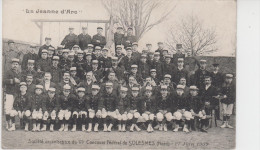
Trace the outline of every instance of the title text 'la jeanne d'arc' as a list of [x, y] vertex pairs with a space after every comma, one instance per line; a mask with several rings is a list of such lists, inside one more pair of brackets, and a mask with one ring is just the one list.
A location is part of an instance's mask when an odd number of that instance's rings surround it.
[[[60, 12], [58, 10], [52, 10], [38, 9], [34, 10], [26, 9], [26, 13], [32, 13], [47, 14], [58, 14]], [[60, 10], [61, 15], [62, 14], [78, 14], [78, 11], [74, 10], [66, 9], [62, 9], [64, 10]]]

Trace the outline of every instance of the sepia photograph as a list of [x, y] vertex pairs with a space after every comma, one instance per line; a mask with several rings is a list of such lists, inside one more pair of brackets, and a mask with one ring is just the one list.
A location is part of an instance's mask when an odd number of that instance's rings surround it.
[[236, 149], [236, 83], [237, 79], [236, 68], [237, 36], [237, 0], [55, 0], [2, 0], [2, 118], [1, 141], [3, 149]]

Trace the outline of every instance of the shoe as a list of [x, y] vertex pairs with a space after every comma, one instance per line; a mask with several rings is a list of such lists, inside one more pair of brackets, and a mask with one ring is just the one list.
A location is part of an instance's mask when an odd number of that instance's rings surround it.
[[50, 132], [53, 132], [54, 130], [54, 125], [52, 123], [50, 126]]
[[226, 127], [231, 129], [235, 128], [231, 126], [232, 125], [227, 124]]
[[14, 123], [10, 126], [12, 127], [7, 130], [9, 131], [15, 131], [15, 123]]
[[36, 131], [41, 131], [40, 127], [41, 125], [42, 124], [38, 123], [36, 129]]
[[135, 123], [135, 127], [138, 132], [142, 131], [141, 130]]
[[183, 129], [183, 132], [187, 132], [186, 133], [190, 132], [185, 126]]
[[99, 124], [95, 124], [94, 128], [94, 132], [98, 132], [98, 128]]
[[43, 125], [43, 129], [42, 127], [41, 131], [46, 131], [46, 125]]
[[73, 129], [72, 127], [71, 132], [75, 132], [76, 130], [76, 125], [73, 125]]
[[68, 130], [68, 124], [65, 124], [64, 131], [67, 132]]
[[166, 133], [167, 131], [167, 124], [164, 124], [163, 128]]
[[161, 123], [159, 126], [159, 131], [162, 131], [163, 129], [163, 127]]
[[122, 126], [122, 130], [120, 131], [125, 132], [126, 132], [126, 128], [125, 130], [126, 126], [124, 123]]
[[147, 128], [147, 132], [150, 133], [151, 133], [151, 124], [149, 124]]
[[82, 130], [83, 132], [86, 131], [85, 125], [82, 125]]
[[134, 130], [134, 124], [132, 124], [130, 128], [130, 132], [133, 132]]
[[200, 129], [201, 132], [203, 132], [207, 133], [208, 131], [204, 129]]
[[23, 129], [27, 132], [28, 130], [29, 132], [28, 127], [29, 126], [28, 123], [25, 124], [25, 129]]
[[154, 130], [151, 124], [150, 129], [151, 130], [149, 131], [154, 132]]
[[107, 126], [105, 123], [104, 126], [103, 132], [107, 132], [108, 131]]
[[36, 124], [34, 122], [32, 132], [35, 132], [36, 130]]
[[59, 130], [60, 132], [63, 131], [64, 131], [64, 124], [62, 124]]
[[89, 125], [87, 131], [87, 132], [91, 132], [92, 130], [92, 123], [89, 123]]
[[107, 129], [107, 132], [111, 132], [112, 128], [112, 126], [114, 125], [110, 124]]
[[120, 123], [118, 126], [118, 131], [121, 132], [122, 131], [122, 127]]
[[219, 126], [222, 128], [226, 128], [227, 126], [226, 122], [224, 122], [223, 125]]

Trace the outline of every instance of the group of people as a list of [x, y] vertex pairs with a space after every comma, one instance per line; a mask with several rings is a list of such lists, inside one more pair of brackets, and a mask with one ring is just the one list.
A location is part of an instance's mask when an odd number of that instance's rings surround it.
[[[151, 44], [147, 44], [147, 48], [141, 52], [138, 51], [138, 44], [135, 37], [132, 33], [133, 29], [129, 27], [127, 35], [122, 33], [122, 27], [118, 28], [114, 39], [116, 51], [114, 56], [108, 57], [109, 49], [105, 47], [106, 40], [102, 33], [103, 29], [100, 27], [96, 28], [98, 33], [91, 38], [87, 33], [87, 28], [83, 26], [81, 34], [77, 36], [73, 32], [73, 28], [69, 28], [69, 33], [57, 48], [52, 47], [50, 37], [45, 38], [46, 43], [38, 49], [35, 45], [30, 46], [28, 53], [21, 57], [10, 58], [8, 52], [15, 56], [11, 49], [5, 52], [10, 60], [10, 67], [4, 73], [3, 83], [5, 98], [4, 106], [7, 130], [12, 131], [16, 130], [15, 117], [20, 119], [20, 127], [27, 131], [46, 131], [47, 127], [51, 131], [74, 131], [79, 130], [89, 132], [93, 131], [97, 132], [102, 129], [106, 132], [110, 132], [113, 128], [124, 133], [127, 129], [131, 132], [144, 129], [148, 132], [153, 132], [155, 128], [162, 132], [171, 129], [175, 132], [180, 131], [188, 132], [195, 130], [206, 132], [209, 127], [210, 120], [213, 115], [220, 119], [219, 112], [223, 110], [223, 116], [221, 128], [233, 128], [229, 122], [235, 100], [235, 92], [234, 75], [230, 73], [224, 74], [219, 71], [219, 64], [213, 63], [214, 72], [207, 71], [207, 63], [205, 59], [198, 60], [188, 54], [182, 54], [182, 44], [176, 44], [177, 53], [172, 55], [164, 47], [163, 42], [158, 42], [158, 50], [151, 51]], [[8, 41], [9, 47], [13, 47], [14, 41]], [[191, 64], [197, 66], [197, 70], [192, 70]], [[222, 106], [220, 111], [220, 103]]]

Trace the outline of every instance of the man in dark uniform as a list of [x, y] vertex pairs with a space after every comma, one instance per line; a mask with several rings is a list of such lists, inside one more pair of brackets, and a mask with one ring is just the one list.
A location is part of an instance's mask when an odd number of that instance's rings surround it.
[[122, 82], [124, 75], [124, 71], [125, 71], [124, 67], [119, 67], [118, 64], [118, 57], [112, 57], [112, 69], [111, 67], [110, 71], [114, 71], [119, 82], [119, 83], [123, 83], [123, 80]]
[[114, 35], [115, 48], [117, 48], [117, 45], [122, 45], [123, 39], [124, 38], [123, 27], [117, 27], [117, 30], [115, 34]]
[[136, 42], [132, 43], [132, 54], [134, 58], [134, 60], [135, 58], [138, 63], [141, 57], [141, 55], [138, 51], [138, 44], [139, 43]]
[[[68, 71], [70, 67], [70, 60], [68, 59], [69, 55], [69, 50], [68, 49], [64, 49], [63, 51], [62, 49], [62, 58], [60, 59], [59, 68], [61, 68], [62, 72]], [[73, 56], [74, 58], [74, 53]]]
[[43, 49], [46, 49], [47, 50], [51, 47], [55, 48], [51, 45], [51, 38], [50, 37], [46, 37], [45, 40], [45, 44], [40, 47], [38, 53], [38, 57], [40, 58], [41, 57], [41, 53]]
[[158, 49], [154, 51], [156, 52], [159, 52], [160, 53], [160, 57], [163, 57], [164, 44], [165, 43], [161, 42], [156, 43], [158, 44]]
[[48, 55], [47, 57], [48, 51], [46, 50], [42, 50], [41, 59], [39, 59], [36, 65], [37, 71], [38, 72], [49, 72], [50, 70], [51, 64], [51, 60], [47, 59]]
[[161, 61], [160, 60], [160, 53], [159, 52], [155, 52], [154, 55], [154, 60], [151, 65], [152, 70], [153, 69], [156, 69], [157, 76], [159, 80], [161, 80], [163, 76], [163, 66]]
[[58, 56], [54, 56], [52, 59], [52, 65], [50, 71], [50, 72], [52, 76], [52, 77], [51, 81], [55, 83], [56, 84], [58, 84], [61, 80], [62, 76], [62, 72], [61, 68], [58, 67], [59, 61], [60, 60]]
[[109, 67], [110, 69], [112, 65], [111, 57], [106, 56], [108, 55], [108, 49], [107, 48], [103, 48], [102, 51], [102, 57], [99, 59], [100, 63], [102, 69], [103, 67], [105, 71], [107, 71]]
[[122, 53], [122, 50], [124, 46], [122, 45], [117, 45], [116, 48], [116, 52], [115, 57], [118, 57], [118, 63], [120, 63], [120, 62], [125, 55]]
[[219, 89], [220, 89], [223, 83], [224, 78], [222, 73], [220, 72], [219, 71], [219, 64], [215, 63], [213, 65], [214, 70], [213, 68], [213, 72], [211, 72], [212, 81], [212, 85]]
[[138, 72], [140, 72], [142, 76], [142, 79], [144, 79], [149, 76], [150, 72], [150, 67], [147, 62], [147, 55], [146, 54], [142, 54], [141, 57], [141, 59], [138, 64]]
[[174, 76], [174, 74], [176, 71], [176, 66], [172, 63], [171, 62], [171, 57], [172, 59], [171, 55], [166, 55], [165, 57], [165, 61], [163, 63], [163, 76], [166, 74], [171, 74], [169, 75]]
[[184, 66], [184, 59], [182, 58], [178, 58], [178, 65], [176, 70], [176, 74], [175, 72], [174, 75], [173, 82], [176, 84], [178, 84], [181, 78], [184, 77], [185, 77], [187, 85], [189, 85], [190, 82], [188, 81], [190, 81], [189, 76], [189, 74], [187, 70], [185, 70], [183, 64]]
[[146, 47], [149, 53], [150, 52], [152, 51], [152, 44], [151, 43], [147, 43], [146, 46]]
[[132, 45], [132, 43], [137, 42], [137, 40], [136, 36], [133, 35], [133, 28], [129, 27], [127, 31], [127, 35], [124, 37], [123, 42], [124, 48], [131, 47]]
[[[39, 58], [37, 54], [35, 53], [36, 49], [36, 45], [30, 45], [30, 48], [28, 53], [23, 56], [23, 58], [21, 66], [22, 70], [25, 70], [27, 67], [28, 60], [34, 60], [35, 62], [38, 61], [38, 57]], [[34, 69], [36, 69], [35, 67]]]
[[102, 49], [106, 44], [106, 38], [102, 35], [103, 29], [102, 27], [98, 27], [97, 30], [97, 34], [93, 36], [92, 41], [93, 46], [94, 44], [94, 49], [96, 46], [100, 46]]
[[21, 77], [22, 81], [25, 81], [28, 74], [34, 75], [33, 76], [33, 78], [36, 79], [37, 73], [37, 71], [36, 73], [34, 66], [35, 68], [34, 63], [35, 65], [35, 60], [28, 60], [27, 67], [26, 69], [22, 70], [21, 74], [22, 78]]
[[172, 60], [175, 65], [177, 65], [178, 58], [183, 58], [184, 59], [185, 58], [185, 54], [182, 53], [183, 50], [182, 45], [183, 44], [176, 44], [176, 54], [173, 54], [173, 59]]
[[65, 45], [64, 47], [65, 49], [69, 49], [71, 50], [74, 45], [78, 45], [79, 44], [77, 35], [75, 34], [74, 33], [74, 29], [73, 27], [69, 27], [69, 34], [65, 36], [65, 37], [61, 43], [61, 45]]
[[77, 75], [82, 81], [85, 77], [85, 69], [84, 71], [85, 67], [85, 63], [86, 63], [84, 59], [83, 58], [83, 51], [81, 50], [79, 50], [77, 55], [78, 57], [77, 61], [75, 62], [77, 70]]
[[131, 68], [131, 65], [136, 64], [137, 64], [136, 60], [133, 58], [132, 53], [132, 48], [130, 47], [129, 46], [126, 50], [126, 56], [123, 57], [119, 64], [119, 66], [123, 66], [127, 72], [130, 72]]
[[83, 26], [82, 28], [82, 32], [79, 36], [78, 34], [79, 46], [82, 50], [84, 50], [88, 48], [88, 44], [91, 44], [91, 37], [87, 32], [87, 27]]
[[204, 80], [206, 76], [211, 76], [210, 72], [206, 70], [206, 64], [207, 66], [206, 61], [207, 60], [202, 59], [201, 61], [200, 59], [200, 67], [199, 69], [195, 71], [194, 80], [195, 83], [192, 84], [195, 84], [199, 89], [202, 88], [204, 85]]

